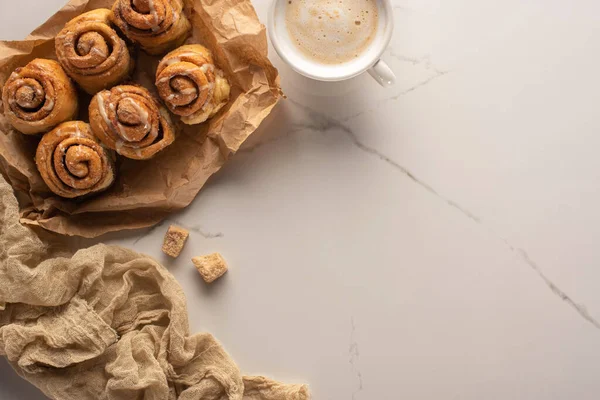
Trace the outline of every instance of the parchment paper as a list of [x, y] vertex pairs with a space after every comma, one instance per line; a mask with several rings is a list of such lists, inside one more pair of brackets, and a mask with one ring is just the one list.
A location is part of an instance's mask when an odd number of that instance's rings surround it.
[[[175, 143], [150, 160], [141, 161], [119, 158], [117, 181], [108, 191], [87, 199], [67, 200], [54, 195], [43, 182], [34, 164], [34, 155], [39, 138], [24, 135], [14, 130], [6, 120], [0, 104], [0, 171], [15, 189], [20, 205], [21, 223], [38, 225], [48, 230], [62, 234], [95, 237], [107, 232], [145, 227], [158, 223], [171, 212], [189, 205], [210, 176], [220, 169], [275, 106], [281, 94], [278, 73], [267, 58], [267, 42], [265, 28], [259, 21], [250, 0], [186, 0], [185, 10], [192, 23], [193, 33], [187, 43], [201, 43], [213, 51], [218, 65], [223, 69], [232, 86], [232, 96], [228, 106], [207, 123], [190, 127], [176, 121], [178, 134]], [[35, 58], [56, 59], [54, 48], [54, 37], [69, 20], [82, 13], [96, 8], [112, 6], [113, 0], [72, 0], [23, 41], [0, 42], [0, 85], [4, 84], [10, 74], [16, 67], [23, 66]], [[133, 81], [142, 84], [156, 94], [154, 86], [154, 74], [160, 57], [151, 57], [138, 50], [136, 57], [137, 63]], [[80, 93], [80, 119], [86, 121], [90, 97]]]

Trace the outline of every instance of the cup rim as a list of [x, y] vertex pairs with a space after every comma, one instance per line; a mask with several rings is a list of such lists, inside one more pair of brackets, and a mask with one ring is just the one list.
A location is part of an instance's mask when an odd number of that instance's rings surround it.
[[367, 66], [357, 71], [351, 71], [347, 73], [332, 77], [328, 76], [327, 77], [312, 73], [299, 67], [292, 63], [285, 52], [280, 46], [279, 39], [275, 31], [275, 12], [278, 2], [286, 0], [272, 0], [269, 8], [268, 19], [268, 33], [272, 44], [279, 57], [283, 60], [296, 72], [304, 76], [315, 80], [324, 81], [343, 81], [357, 76], [367, 71], [377, 63], [388, 46], [393, 34], [394, 25], [393, 10], [391, 0], [376, 0], [383, 3], [386, 15], [386, 28], [383, 34], [383, 40], [379, 42], [381, 45], [375, 56], [368, 64]]

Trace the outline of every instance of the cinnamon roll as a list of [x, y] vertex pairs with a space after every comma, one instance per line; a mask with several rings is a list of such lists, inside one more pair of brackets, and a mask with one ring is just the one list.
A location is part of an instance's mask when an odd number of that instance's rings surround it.
[[2, 98], [4, 109], [4, 114], [13, 127], [24, 134], [35, 134], [48, 131], [60, 123], [74, 118], [78, 110], [78, 101], [76, 88], [61, 66], [56, 61], [41, 59], [35, 59], [24, 67], [16, 69], [7, 80], [2, 91]]
[[190, 125], [199, 124], [213, 116], [228, 102], [230, 93], [230, 86], [222, 71], [216, 68], [210, 51], [201, 45], [185, 45], [166, 55], [158, 65], [156, 79], [156, 85], [160, 96], [170, 110], [175, 114], [180, 116], [183, 123]]
[[117, 153], [131, 159], [148, 159], [171, 144], [175, 138], [174, 130], [168, 112], [151, 94], [148, 90], [140, 86], [128, 85], [115, 86], [110, 90], [105, 90], [95, 95], [91, 102], [89, 109], [90, 124], [94, 133], [104, 145], [117, 151]]
[[88, 93], [93, 94], [103, 89], [111, 87], [125, 79], [133, 70], [134, 62], [130, 55], [127, 45], [118, 35], [111, 25], [110, 19], [111, 11], [107, 9], [97, 9], [78, 16], [69, 22], [57, 36], [55, 43], [56, 53], [59, 61], [68, 74]]
[[140, 44], [143, 50], [152, 55], [160, 55], [182, 44], [188, 36], [191, 29], [191, 24], [183, 12], [183, 0], [116, 0], [112, 9], [112, 18], [114, 22], [129, 39]]
[[74, 198], [106, 190], [113, 182], [115, 178], [114, 165], [114, 154], [102, 146], [94, 136], [88, 124], [80, 121], [71, 121], [63, 123], [43, 136], [37, 148], [36, 157], [37, 167], [43, 179], [51, 191], [62, 197], [69, 198]]

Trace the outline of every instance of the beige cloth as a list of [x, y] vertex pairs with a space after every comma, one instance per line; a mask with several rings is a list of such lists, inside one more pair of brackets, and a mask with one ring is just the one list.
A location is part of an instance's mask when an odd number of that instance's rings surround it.
[[164, 400], [168, 399], [245, 400], [306, 400], [309, 396], [306, 386], [281, 384], [262, 377], [243, 377], [232, 360], [212, 335], [205, 333], [190, 335], [184, 294], [172, 275], [152, 258], [119, 247], [98, 245], [70, 254], [57, 246], [44, 243], [29, 229], [19, 223], [18, 205], [11, 187], [0, 176], [0, 355], [5, 355], [18, 373], [39, 388], [52, 399], [68, 400], [127, 399]]

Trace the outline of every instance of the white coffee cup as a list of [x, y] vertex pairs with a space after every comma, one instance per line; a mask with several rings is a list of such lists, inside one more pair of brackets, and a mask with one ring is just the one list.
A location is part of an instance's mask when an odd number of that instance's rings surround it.
[[390, 0], [377, 0], [379, 15], [378, 29], [374, 39], [367, 49], [354, 60], [340, 64], [324, 64], [307, 57], [297, 48], [290, 38], [286, 24], [286, 6], [287, 0], [274, 0], [269, 10], [268, 27], [269, 35], [272, 43], [279, 56], [297, 72], [309, 78], [322, 81], [339, 81], [349, 79], [367, 71], [381, 86], [390, 86], [394, 84], [396, 78], [393, 72], [387, 64], [380, 59], [391, 39], [393, 30], [393, 10]]

